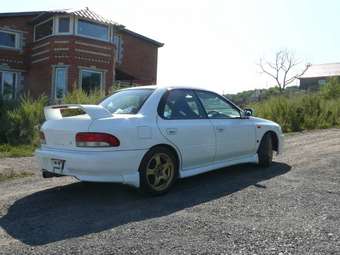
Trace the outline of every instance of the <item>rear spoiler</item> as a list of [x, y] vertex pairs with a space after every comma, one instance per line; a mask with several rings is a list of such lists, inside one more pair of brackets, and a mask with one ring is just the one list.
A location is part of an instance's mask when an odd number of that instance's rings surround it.
[[92, 105], [72, 104], [65, 104], [63, 105], [55, 105], [49, 106], [44, 108], [44, 113], [46, 120], [55, 120], [62, 119], [63, 117], [61, 113], [62, 108], [63, 109], [80, 109], [90, 116], [90, 118], [94, 120], [102, 118], [112, 117], [112, 113], [100, 105]]

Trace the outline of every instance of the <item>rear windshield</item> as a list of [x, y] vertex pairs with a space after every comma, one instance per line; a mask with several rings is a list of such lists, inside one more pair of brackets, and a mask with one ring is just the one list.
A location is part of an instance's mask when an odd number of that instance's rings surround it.
[[130, 89], [132, 90], [127, 90], [119, 91], [115, 93], [111, 96], [102, 101], [100, 104], [102, 106], [114, 114], [137, 114], [140, 109], [149, 96], [153, 93], [154, 90], [150, 89]]

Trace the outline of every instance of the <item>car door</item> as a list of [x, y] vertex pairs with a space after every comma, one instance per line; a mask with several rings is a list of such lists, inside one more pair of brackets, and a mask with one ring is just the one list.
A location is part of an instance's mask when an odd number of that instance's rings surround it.
[[205, 110], [206, 114], [213, 125], [216, 137], [216, 152], [215, 161], [221, 161], [229, 159], [233, 159], [247, 155], [254, 154], [256, 146], [255, 126], [249, 118], [243, 118], [242, 115], [241, 110], [236, 107], [223, 97], [211, 92], [197, 90], [196, 93]]
[[173, 89], [168, 91], [167, 91], [161, 100], [158, 109], [158, 118], [157, 120], [159, 128], [163, 136], [167, 138], [171, 143], [175, 145], [181, 154], [182, 160], [182, 170], [203, 166], [213, 162], [215, 154], [215, 138], [214, 129], [210, 121], [206, 116], [204, 111], [194, 92], [192, 90], [182, 89]]

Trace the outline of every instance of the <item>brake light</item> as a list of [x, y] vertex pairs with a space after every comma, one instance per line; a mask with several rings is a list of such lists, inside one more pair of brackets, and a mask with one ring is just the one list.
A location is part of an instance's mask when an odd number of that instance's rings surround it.
[[46, 144], [46, 141], [44, 133], [43, 133], [41, 130], [39, 134], [40, 138], [40, 144]]
[[118, 138], [112, 135], [104, 133], [86, 132], [76, 133], [76, 146], [79, 147], [116, 147], [120, 145], [120, 142]]

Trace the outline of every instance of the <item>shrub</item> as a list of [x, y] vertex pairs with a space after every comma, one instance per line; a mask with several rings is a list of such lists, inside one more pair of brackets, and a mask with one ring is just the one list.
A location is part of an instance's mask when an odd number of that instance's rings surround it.
[[298, 131], [302, 130], [301, 121], [303, 117], [302, 109], [297, 105], [293, 104], [287, 97], [281, 96], [273, 97], [267, 100], [260, 103], [254, 104], [255, 111], [257, 116], [272, 120], [280, 124], [283, 130], [287, 132], [292, 131]]
[[[44, 122], [44, 113], [43, 109], [48, 103], [48, 99], [46, 96], [42, 96], [36, 99], [32, 99], [29, 95], [25, 95], [17, 101], [2, 101], [0, 97], [0, 147], [5, 149], [12, 145], [24, 144], [33, 146], [38, 144], [38, 136], [39, 126]], [[81, 90], [74, 90], [68, 94], [61, 103], [70, 104], [96, 104], [104, 98], [104, 94], [100, 91], [94, 91], [88, 95], [88, 94]], [[71, 112], [64, 114], [68, 116], [79, 114], [79, 112]], [[114, 91], [115, 87], [111, 90]]]
[[314, 94], [309, 94], [290, 97], [284, 96], [273, 97], [265, 101], [251, 105], [255, 110], [257, 116], [272, 120], [280, 124], [284, 132], [293, 132], [305, 130], [327, 128], [336, 126], [340, 126], [340, 98], [326, 99], [319, 93]]
[[329, 79], [325, 85], [321, 87], [321, 93], [324, 98], [329, 99], [333, 99], [340, 98], [340, 78], [338, 77], [333, 77]]
[[[102, 92], [98, 90], [94, 91], [88, 95], [87, 93], [80, 89], [76, 89], [69, 93], [64, 99], [62, 103], [67, 104], [98, 104], [103, 98], [104, 97]], [[63, 117], [73, 116], [82, 114], [86, 113], [82, 110], [80, 109], [65, 109], [60, 111]]]
[[7, 136], [6, 138], [7, 133], [6, 133], [9, 127], [8, 115], [8, 111], [9, 111], [13, 109], [17, 106], [17, 103], [13, 101], [3, 101], [0, 97], [0, 144], [3, 143], [7, 142]]
[[22, 96], [17, 106], [13, 109], [7, 111], [5, 123], [7, 128], [5, 131], [6, 138], [8, 143], [15, 145], [16, 144], [31, 144], [37, 141], [38, 135], [39, 125], [43, 122], [44, 118], [43, 108], [47, 104], [48, 100], [47, 96], [42, 96], [34, 100], [28, 96]]
[[75, 89], [66, 95], [63, 101], [63, 103], [68, 104], [97, 104], [104, 98], [104, 94], [99, 90], [96, 90], [89, 94], [80, 89]]

